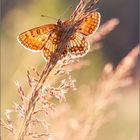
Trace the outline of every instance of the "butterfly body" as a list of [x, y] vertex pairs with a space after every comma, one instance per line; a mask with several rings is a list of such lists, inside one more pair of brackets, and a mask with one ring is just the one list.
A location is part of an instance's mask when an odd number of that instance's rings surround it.
[[[72, 19], [71, 17], [64, 21], [58, 20], [56, 24], [49, 24], [38, 27], [32, 29], [22, 33], [17, 37], [19, 42], [23, 46], [27, 49], [35, 52], [44, 50], [43, 51], [43, 55], [46, 60], [50, 59], [53, 53], [55, 53], [58, 48], [58, 46], [64, 48], [61, 50], [63, 50], [60, 54], [60, 59], [66, 56], [68, 53], [73, 57], [78, 58], [76, 57], [81, 57], [87, 53], [89, 49], [89, 44], [86, 39], [86, 37], [96, 31], [99, 26], [100, 22], [100, 13], [94, 11], [86, 15], [82, 15], [80, 19], [75, 21], [73, 17]], [[61, 42], [65, 42], [63, 44], [63, 46]]]

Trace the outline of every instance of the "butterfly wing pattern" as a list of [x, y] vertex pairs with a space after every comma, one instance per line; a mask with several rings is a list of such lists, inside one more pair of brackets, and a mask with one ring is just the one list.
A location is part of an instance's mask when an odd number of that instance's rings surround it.
[[49, 25], [45, 25], [38, 27], [34, 28], [25, 32], [21, 33], [17, 38], [21, 45], [27, 49], [31, 50], [32, 51], [40, 51], [45, 45], [47, 40], [51, 33], [52, 32], [57, 29], [57, 25], [53, 24], [47, 24]]
[[[80, 25], [78, 30], [74, 35], [70, 37], [70, 41], [68, 43], [69, 51], [71, 55], [71, 56], [76, 57], [81, 57], [87, 54], [87, 53], [90, 48], [88, 41], [87, 43], [85, 36], [88, 36], [89, 35], [94, 33], [98, 29], [100, 22], [100, 17], [101, 17], [99, 12], [96, 12], [94, 11], [85, 18], [84, 19]], [[82, 35], [86, 35], [84, 36]]]
[[72, 36], [71, 36], [69, 41], [68, 42], [68, 49], [71, 55], [71, 56], [76, 58], [77, 57], [81, 57], [87, 54], [88, 50], [89, 50], [89, 46], [87, 41], [86, 40], [84, 36], [77, 32]]
[[[54, 53], [57, 48], [58, 44], [60, 41], [61, 32], [60, 34], [59, 31], [55, 30], [57, 31], [52, 32], [49, 37], [48, 40], [47, 40], [45, 45], [43, 49], [43, 57], [46, 59], [44, 60], [50, 59], [51, 55]], [[64, 58], [67, 54], [68, 50], [67, 52], [67, 47], [65, 47], [65, 48], [62, 53], [61, 53], [59, 57], [60, 57], [60, 59]]]
[[[61, 38], [62, 33], [60, 33], [60, 25], [56, 24], [47, 24], [27, 31], [22, 33], [18, 36], [18, 40], [22, 46], [23, 46], [27, 49], [35, 52], [43, 50], [43, 55], [46, 60], [50, 59], [51, 56], [55, 51], [60, 41], [60, 36]], [[100, 22], [100, 14], [101, 13], [94, 11], [84, 18], [82, 22], [79, 26], [77, 30], [71, 35], [65, 45], [67, 46], [63, 53], [61, 54], [60, 55], [60, 59], [64, 58], [67, 54], [68, 53], [70, 53], [71, 56], [75, 58], [84, 56], [88, 52], [89, 48], [89, 45], [87, 41], [86, 40], [86, 36], [87, 36], [93, 33], [98, 29]], [[61, 28], [66, 28], [69, 24], [70, 21], [69, 20], [66, 24], [64, 20], [65, 26]]]
[[46, 44], [44, 46], [43, 51], [43, 55], [45, 59], [49, 59], [51, 56], [53, 52], [54, 54], [54, 52], [57, 47], [58, 41], [59, 41], [59, 37], [56, 31], [55, 31], [51, 33], [47, 41], [46, 40]]
[[99, 12], [93, 11], [95, 12], [93, 12], [86, 17], [81, 24], [80, 23], [79, 29], [81, 33], [87, 36], [91, 34], [95, 33], [98, 28], [100, 24], [100, 20], [101, 16]]

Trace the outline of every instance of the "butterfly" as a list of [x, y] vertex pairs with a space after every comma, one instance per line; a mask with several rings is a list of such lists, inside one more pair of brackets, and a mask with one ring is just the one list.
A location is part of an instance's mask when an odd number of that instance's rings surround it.
[[62, 21], [59, 19], [56, 24], [48, 24], [38, 27], [32, 29], [24, 32], [20, 34], [19, 35], [17, 38], [20, 44], [27, 49], [34, 52], [42, 51], [43, 53], [44, 58], [47, 60], [49, 60], [57, 48], [63, 34], [68, 27], [75, 28], [75, 29], [72, 34], [68, 36], [68, 40], [65, 43], [65, 48], [61, 54], [60, 59], [63, 58], [69, 53], [72, 57], [77, 58], [86, 55], [90, 47], [88, 41], [86, 40], [86, 36], [93, 34], [98, 28], [100, 23], [100, 20], [101, 16], [99, 12], [95, 11], [91, 11], [91, 12], [81, 14], [77, 19], [73, 16], [64, 21]]

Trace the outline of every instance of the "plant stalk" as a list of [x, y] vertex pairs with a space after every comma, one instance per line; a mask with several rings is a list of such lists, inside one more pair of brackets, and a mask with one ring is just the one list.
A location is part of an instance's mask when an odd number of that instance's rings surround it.
[[47, 78], [47, 77], [55, 65], [56, 63], [54, 64], [48, 63], [45, 67], [43, 71], [42, 72], [41, 76], [36, 86], [33, 91], [32, 96], [29, 102], [27, 111], [25, 113], [25, 117], [21, 124], [18, 132], [16, 136], [15, 140], [23, 140], [25, 135], [30, 121], [36, 105], [36, 103], [38, 99], [39, 92]]

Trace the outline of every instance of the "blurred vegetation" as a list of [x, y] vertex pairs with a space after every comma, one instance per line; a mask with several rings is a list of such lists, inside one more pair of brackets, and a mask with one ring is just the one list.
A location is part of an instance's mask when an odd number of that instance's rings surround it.
[[[2, 16], [1, 51], [1, 114], [3, 118], [4, 109], [12, 108], [13, 102], [18, 102], [19, 98], [16, 92], [16, 88], [14, 83], [17, 81], [21, 82], [28, 94], [29, 89], [26, 86], [26, 70], [32, 67], [36, 67], [40, 72], [45, 64], [44, 58], [43, 60], [41, 53], [34, 53], [29, 51], [25, 49], [17, 42], [16, 38], [18, 34], [29, 29], [45, 24], [52, 23], [56, 23], [53, 19], [41, 17], [42, 14], [54, 17], [58, 19], [65, 11], [69, 5], [72, 5], [72, 9], [71, 9], [66, 13], [65, 18], [70, 15], [77, 4], [78, 0], [23, 0], [20, 1], [16, 0], [8, 1], [10, 0], [2, 0]], [[102, 15], [101, 23], [103, 23], [112, 17], [116, 17], [120, 19], [120, 25], [108, 36], [102, 41], [104, 48], [89, 55], [84, 57], [84, 59], [89, 59], [91, 64], [89, 66], [73, 72], [73, 77], [77, 80], [76, 84], [78, 89], [78, 93], [76, 92], [72, 93], [68, 93], [67, 102], [71, 104], [72, 107], [74, 107], [77, 99], [80, 94], [86, 94], [88, 87], [89, 83], [96, 82], [99, 77], [105, 63], [108, 62], [112, 62], [116, 64], [134, 47], [138, 44], [138, 0], [133, 1], [129, 0], [120, 0], [116, 1], [106, 0], [101, 0], [98, 5], [100, 11]], [[111, 140], [112, 138], [115, 140], [126, 140], [130, 139], [134, 135], [137, 128], [138, 118], [138, 87], [137, 83], [128, 89], [123, 89], [123, 99], [115, 108], [116, 112], [118, 113], [117, 118], [105, 125], [104, 126], [99, 133], [96, 139], [99, 140]], [[4, 130], [2, 134], [4, 138], [7, 134], [7, 131]], [[84, 103], [86, 107], [86, 103]]]

